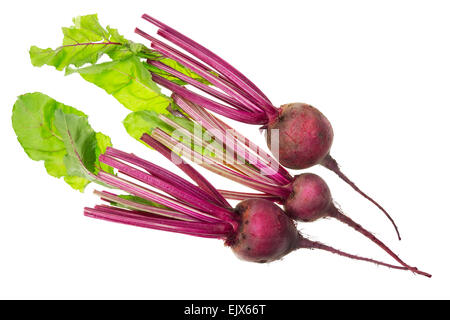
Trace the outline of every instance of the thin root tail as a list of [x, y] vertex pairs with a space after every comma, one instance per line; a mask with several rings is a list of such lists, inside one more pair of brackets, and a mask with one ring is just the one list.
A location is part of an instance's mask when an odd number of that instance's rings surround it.
[[349, 217], [344, 214], [338, 209], [334, 205], [329, 212], [329, 216], [335, 218], [340, 221], [346, 224], [362, 234], [376, 244], [386, 252], [399, 263], [407, 269], [415, 273], [423, 275], [431, 278], [431, 275], [427, 273], [420, 271], [416, 267], [412, 267], [407, 264], [396, 254], [386, 245], [374, 235], [359, 224], [354, 221]]
[[339, 166], [334, 158], [329, 154], [325, 158], [321, 163], [321, 165], [332, 171], [348, 184], [356, 191], [360, 194], [365, 198], [371, 202], [382, 211], [391, 222], [394, 227], [397, 234], [399, 240], [402, 240], [397, 226], [392, 218], [386, 210], [372, 198], [362, 191], [340, 170]]
[[296, 248], [317, 249], [326, 251], [355, 260], [365, 261], [371, 263], [389, 268], [401, 270], [408, 270], [412, 272], [426, 277], [431, 278], [430, 274], [420, 271], [415, 268], [409, 268], [402, 266], [398, 266], [386, 263], [380, 261], [351, 254], [345, 252], [315, 241], [312, 241], [302, 237], [300, 237]]

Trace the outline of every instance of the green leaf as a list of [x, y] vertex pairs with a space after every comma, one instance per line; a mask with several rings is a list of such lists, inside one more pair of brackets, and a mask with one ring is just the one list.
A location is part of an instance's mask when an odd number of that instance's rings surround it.
[[149, 64], [145, 64], [145, 66], [149, 71], [158, 75], [170, 81], [182, 86], [187, 85], [187, 82], [184, 81], [170, 74], [169, 73], [154, 66]]
[[[95, 180], [93, 174], [97, 173], [100, 166], [98, 162], [98, 155], [111, 145], [110, 138], [100, 133], [95, 133], [88, 123], [86, 114], [76, 109], [58, 102], [43, 93], [30, 93], [19, 96], [13, 108], [12, 124], [20, 144], [31, 159], [37, 161], [43, 161], [48, 174], [58, 178], [63, 177], [65, 181], [75, 189], [82, 191], [89, 182]], [[112, 172], [112, 168], [104, 166], [105, 171]]]
[[210, 85], [210, 83], [202, 77], [188, 68], [179, 63], [178, 62], [168, 58], [164, 58], [159, 61], [161, 62], [175, 70], [180, 72], [193, 79], [207, 85]]
[[169, 106], [171, 99], [162, 94], [160, 89], [153, 81], [150, 74], [137, 57], [131, 57], [118, 61], [107, 62], [75, 70], [69, 70], [69, 72], [77, 72], [86, 80], [100, 87], [113, 96], [122, 104], [127, 108], [133, 111], [146, 110], [152, 110], [159, 113], [168, 113], [165, 107]]
[[[69, 67], [81, 67], [86, 64], [96, 64], [101, 57], [106, 54], [113, 60], [121, 60], [131, 56], [138, 56], [145, 59], [158, 60], [178, 71], [196, 80], [209, 84], [208, 82], [194, 72], [175, 61], [169, 58], [165, 58], [159, 53], [146, 47], [142, 44], [133, 42], [127, 39], [117, 31], [118, 30], [109, 26], [103, 28], [99, 22], [97, 14], [90, 14], [92, 15], [78, 16], [73, 19], [74, 26], [61, 28], [64, 35], [62, 45], [55, 49], [50, 48], [44, 49], [34, 46], [31, 47], [29, 52], [31, 61], [34, 66], [40, 67], [44, 65], [54, 66], [58, 70], [63, 70]], [[148, 65], [149, 69], [172, 81], [182, 84], [187, 84], [168, 73]]]
[[[175, 70], [195, 80], [210, 86], [210, 83], [202, 77], [188, 68], [179, 63], [178, 62], [168, 58], [164, 58], [155, 58], [151, 60], [157, 60], [161, 62]], [[187, 83], [177, 77], [170, 74], [169, 73], [154, 66], [153, 65], [145, 64], [145, 67], [149, 70], [168, 80], [180, 85], [186, 85]]]
[[[61, 46], [55, 49], [48, 48], [44, 49], [34, 46], [30, 48], [30, 56], [32, 64], [39, 67], [45, 65], [53, 66], [60, 71], [65, 70], [65, 74], [79, 73], [86, 80], [95, 84], [114, 96], [119, 102], [132, 111], [147, 110], [152, 110], [159, 113], [167, 113], [166, 108], [170, 103], [171, 99], [162, 94], [160, 89], [152, 79], [149, 70], [156, 73], [165, 78], [185, 86], [185, 82], [157, 68], [148, 65], [144, 59], [157, 60], [186, 75], [196, 80], [209, 85], [209, 82], [204, 79], [190, 69], [171, 59], [163, 57], [161, 54], [142, 45], [128, 40], [115, 29], [109, 26], [103, 29], [96, 14], [77, 17], [73, 19], [74, 26], [62, 29], [64, 36]], [[99, 63], [99, 59], [106, 54], [112, 61]]]
[[100, 168], [104, 171], [113, 174], [115, 170], [111, 167], [99, 162], [98, 159], [100, 155], [106, 152], [107, 147], [113, 146], [110, 137], [100, 132], [97, 132], [96, 135], [97, 146], [96, 151], [96, 161], [95, 166], [96, 168]]
[[55, 115], [55, 125], [63, 140], [67, 153], [64, 158], [64, 163], [67, 169], [68, 174], [73, 176], [84, 177], [88, 179], [91, 177], [91, 173], [95, 172], [96, 152], [96, 134], [92, 128], [89, 125], [86, 118], [82, 118], [75, 115], [63, 113], [61, 110], [56, 110]]
[[53, 66], [58, 70], [63, 70], [70, 66], [80, 67], [88, 63], [95, 64], [105, 53], [112, 59], [122, 59], [128, 56], [135, 55], [138, 51], [142, 49], [142, 45], [136, 45], [119, 34], [117, 30], [110, 27], [104, 29], [100, 24], [96, 14], [80, 16], [73, 19], [74, 25], [68, 28], [62, 28], [64, 37], [61, 46], [55, 49], [48, 48], [44, 49], [34, 46], [31, 47], [29, 52], [32, 64], [39, 67], [45, 65]]
[[81, 192], [83, 192], [85, 188], [91, 181], [88, 179], [82, 177], [74, 176], [65, 176], [64, 179], [64, 181], [72, 187], [72, 188]]
[[123, 122], [125, 128], [129, 135], [139, 141], [143, 134], [146, 133], [150, 135], [152, 131], [156, 128], [158, 128], [170, 134], [174, 129], [168, 125], [158, 118], [158, 114], [154, 112], [148, 111], [137, 111], [139, 112], [134, 112], [127, 115]]

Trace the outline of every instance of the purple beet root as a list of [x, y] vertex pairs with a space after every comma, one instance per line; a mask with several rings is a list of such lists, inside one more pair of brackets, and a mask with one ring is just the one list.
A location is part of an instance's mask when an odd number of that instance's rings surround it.
[[[320, 163], [329, 154], [333, 139], [333, 131], [330, 123], [326, 117], [317, 109], [309, 105], [302, 103], [292, 103], [281, 106], [278, 117], [267, 126], [267, 142], [273, 153], [275, 147], [279, 149], [279, 162], [284, 166], [293, 169], [304, 169]], [[277, 147], [272, 135], [276, 133], [272, 130], [278, 130], [279, 144]]]
[[286, 214], [296, 220], [307, 222], [311, 222], [324, 217], [328, 215], [329, 210], [332, 203], [331, 193], [325, 181], [315, 174], [307, 173], [295, 177], [292, 186], [292, 192], [286, 200], [284, 204]]
[[294, 223], [280, 208], [269, 201], [265, 200], [252, 199], [243, 201], [236, 207], [236, 211], [242, 220], [237, 234], [237, 238], [233, 240], [232, 249], [237, 256], [242, 259], [248, 261], [263, 263], [277, 260], [287, 254], [295, 248], [296, 240], [299, 235]]

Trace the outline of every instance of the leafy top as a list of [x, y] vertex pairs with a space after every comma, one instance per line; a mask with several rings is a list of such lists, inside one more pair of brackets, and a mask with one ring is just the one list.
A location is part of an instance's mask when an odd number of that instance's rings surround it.
[[97, 62], [104, 54], [108, 55], [111, 59], [121, 59], [125, 57], [133, 55], [143, 49], [142, 45], [136, 44], [124, 38], [117, 30], [110, 27], [104, 28], [100, 25], [96, 14], [77, 17], [73, 19], [74, 26], [61, 28], [64, 36], [62, 46], [55, 49], [48, 48], [44, 50], [33, 45], [30, 49], [30, 55], [31, 61], [34, 66], [38, 66], [49, 65], [53, 66], [58, 70], [63, 70], [70, 66], [80, 67], [88, 63], [93, 64]]
[[[162, 93], [160, 89], [152, 79], [149, 70], [171, 81], [182, 84], [186, 83], [164, 71], [147, 64], [147, 60], [157, 60], [186, 75], [198, 81], [209, 84], [206, 80], [181, 64], [163, 56], [158, 52], [150, 49], [141, 44], [128, 40], [115, 29], [108, 26], [103, 29], [96, 14], [77, 17], [73, 19], [74, 26], [62, 28], [64, 37], [61, 46], [55, 49], [48, 48], [44, 49], [34, 46], [30, 48], [30, 58], [33, 65], [39, 67], [46, 65], [52, 66], [61, 71], [64, 70], [66, 75], [74, 73], [78, 73], [86, 80], [96, 85], [115, 97], [119, 102], [132, 111], [151, 110], [159, 113], [168, 114], [167, 107], [171, 104], [171, 99]], [[100, 62], [100, 58], [106, 55], [110, 61]]]
[[36, 161], [43, 161], [48, 174], [58, 178], [62, 177], [72, 188], [82, 191], [92, 181], [96, 181], [95, 174], [101, 169], [110, 173], [114, 173], [112, 168], [99, 163], [98, 155], [104, 152], [111, 142], [109, 137], [99, 132], [95, 132], [90, 126], [84, 113], [74, 108], [58, 102], [44, 94], [36, 92], [19, 96], [13, 108], [12, 121], [13, 127], [18, 139], [24, 150], [30, 158]]

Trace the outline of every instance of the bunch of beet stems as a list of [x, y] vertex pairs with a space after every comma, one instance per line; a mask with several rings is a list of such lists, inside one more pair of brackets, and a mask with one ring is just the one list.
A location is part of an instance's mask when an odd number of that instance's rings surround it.
[[[197, 184], [192, 183], [163, 168], [136, 156], [110, 147], [99, 157], [99, 161], [118, 170], [117, 175], [101, 171], [96, 175], [96, 179], [106, 185], [161, 206], [149, 205], [122, 197], [109, 191], [94, 191], [100, 198], [111, 205], [98, 205], [93, 208], [85, 208], [84, 213], [87, 217], [113, 222], [158, 230], [178, 233], [206, 238], [212, 238], [224, 240], [227, 245], [232, 246], [241, 221], [229, 203], [201, 174], [159, 142], [148, 136], [144, 140], [168, 158]], [[298, 240], [293, 250], [303, 248], [323, 250], [352, 259], [364, 261], [399, 270], [409, 270], [415, 273], [429, 277], [430, 275], [414, 268], [392, 265], [372, 259], [356, 256], [333, 248], [322, 243], [309, 240], [299, 235]], [[123, 175], [134, 180], [127, 179], [118, 175]]]
[[[150, 146], [158, 150], [160, 143], [170, 150], [174, 150], [210, 171], [258, 191], [260, 193], [248, 193], [220, 190], [221, 194], [226, 198], [235, 200], [256, 199], [265, 199], [283, 204], [292, 193], [292, 183], [294, 178], [273, 158], [238, 132], [216, 117], [197, 105], [173, 93], [172, 97], [174, 101], [196, 125], [201, 125], [212, 136], [219, 146], [224, 147], [224, 152], [217, 150], [200, 153], [190, 146], [192, 142], [204, 148], [209, 148], [202, 137], [198, 137], [164, 115], [159, 115], [160, 119], [183, 135], [183, 141], [181, 142], [159, 128], [153, 129], [151, 136], [144, 134], [141, 139]], [[386, 245], [374, 235], [342, 212], [337, 206], [331, 205], [326, 215], [344, 223], [362, 234], [380, 247], [404, 267], [411, 268]], [[160, 152], [168, 158], [173, 160], [172, 156], [177, 156], [174, 152], [170, 153], [160, 150]], [[155, 144], [155, 139], [159, 144]]]
[[[177, 94], [211, 111], [234, 120], [250, 124], [258, 124], [264, 127], [278, 116], [279, 111], [259, 88], [244, 75], [224, 60], [200, 44], [158, 20], [145, 14], [141, 17], [159, 28], [157, 34], [190, 54], [186, 54], [176, 49], [164, 42], [155, 38], [136, 27], [135, 32], [151, 42], [151, 47], [164, 56], [176, 61], [199, 75], [209, 82], [210, 86], [189, 77], [158, 61], [148, 60], [148, 64], [152, 65], [184, 81], [188, 84], [200, 90], [208, 95], [222, 102], [218, 102], [166, 79], [152, 72], [152, 77], [155, 82]], [[373, 199], [357, 187], [340, 169], [335, 159], [329, 153], [320, 164], [335, 173], [355, 190], [381, 210], [392, 223], [400, 241], [401, 237], [394, 221], [385, 209]]]

